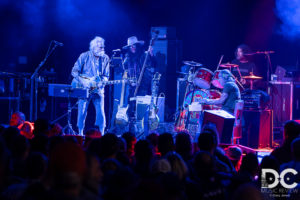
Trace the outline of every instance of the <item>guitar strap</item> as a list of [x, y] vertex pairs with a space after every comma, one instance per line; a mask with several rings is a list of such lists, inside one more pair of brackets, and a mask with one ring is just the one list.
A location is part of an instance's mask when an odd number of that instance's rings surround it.
[[80, 73], [81, 75], [83, 73], [83, 69], [86, 62], [87, 62], [88, 56], [88, 52], [86, 55], [86, 59], [85, 57], [84, 61], [81, 66]]
[[99, 76], [102, 77], [103, 75], [103, 67], [102, 66], [103, 58], [101, 55], [98, 61], [99, 63], [98, 67], [99, 65], [98, 72], [100, 73]]

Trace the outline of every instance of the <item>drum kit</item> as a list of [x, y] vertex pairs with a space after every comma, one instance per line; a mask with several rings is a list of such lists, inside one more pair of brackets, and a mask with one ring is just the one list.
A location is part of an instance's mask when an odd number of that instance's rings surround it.
[[[192, 61], [183, 61], [183, 64], [189, 66], [189, 73], [181, 72], [177, 72], [180, 74], [185, 75], [185, 79], [188, 83], [186, 89], [184, 99], [182, 103], [182, 109], [176, 120], [175, 129], [177, 131], [183, 131], [187, 130], [187, 124], [191, 123], [193, 124], [197, 124], [199, 119], [199, 112], [192, 112], [188, 110], [189, 106], [195, 102], [197, 102], [201, 99], [217, 99], [221, 97], [221, 92], [217, 90], [223, 88], [223, 87], [220, 81], [220, 72], [219, 67], [225, 68], [231, 70], [239, 67], [237, 64], [227, 63], [220, 64], [222, 59], [222, 56], [216, 71], [214, 72], [206, 68], [204, 68], [202, 64]], [[250, 90], [254, 89], [253, 88], [253, 84], [254, 80], [262, 79], [262, 77], [257, 76], [252, 73], [250, 75], [241, 77], [241, 78], [250, 81]], [[220, 109], [220, 107], [215, 105], [205, 105], [201, 108], [204, 110]], [[244, 89], [241, 83], [234, 77], [233, 77], [243, 90]], [[213, 86], [218, 89], [210, 89], [212, 84]]]

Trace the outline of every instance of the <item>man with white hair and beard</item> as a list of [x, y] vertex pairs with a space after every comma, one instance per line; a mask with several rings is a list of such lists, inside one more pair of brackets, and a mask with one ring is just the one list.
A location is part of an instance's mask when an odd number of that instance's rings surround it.
[[88, 89], [91, 91], [88, 99], [80, 98], [78, 102], [78, 113], [77, 124], [79, 135], [83, 135], [85, 120], [87, 115], [87, 111], [90, 100], [92, 100], [96, 111], [96, 117], [95, 124], [99, 129], [103, 136], [106, 124], [104, 108], [104, 87], [101, 83], [101, 81], [107, 81], [109, 78], [109, 57], [105, 53], [104, 49], [105, 45], [104, 46], [105, 40], [97, 35], [90, 43], [90, 50], [81, 54], [75, 63], [71, 73], [73, 77], [72, 85], [76, 87], [80, 87]]

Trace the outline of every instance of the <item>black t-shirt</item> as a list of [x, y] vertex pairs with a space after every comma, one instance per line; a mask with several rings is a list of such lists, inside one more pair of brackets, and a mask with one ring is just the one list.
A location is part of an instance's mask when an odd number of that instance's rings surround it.
[[223, 93], [227, 93], [228, 95], [228, 96], [225, 101], [224, 101], [222, 105], [222, 109], [232, 114], [234, 113], [235, 105], [237, 99], [238, 101], [241, 97], [239, 89], [237, 85], [233, 82], [226, 82], [223, 89]]
[[253, 71], [253, 74], [257, 76], [258, 74], [259, 76], [259, 73], [256, 66], [253, 62], [249, 61], [245, 63], [240, 62], [240, 61], [236, 59], [231, 62], [234, 64], [240, 65], [239, 66], [238, 68], [236, 67], [232, 69], [232, 74], [239, 79], [241, 78], [239, 72], [238, 74], [238, 69], [239, 69], [242, 76], [249, 76], [251, 71], [252, 73]]
[[[138, 81], [146, 57], [146, 53], [139, 51], [135, 54], [129, 53], [126, 54], [126, 58], [124, 63], [124, 67], [128, 72], [128, 74], [129, 78], [136, 79], [134, 80]], [[151, 95], [151, 83], [153, 75], [155, 71], [156, 65], [156, 61], [154, 56], [148, 55], [148, 57], [143, 75], [137, 95], [142, 96], [147, 95]], [[135, 90], [135, 86], [130, 88], [131, 92]], [[130, 94], [129, 97], [132, 97], [133, 94]]]

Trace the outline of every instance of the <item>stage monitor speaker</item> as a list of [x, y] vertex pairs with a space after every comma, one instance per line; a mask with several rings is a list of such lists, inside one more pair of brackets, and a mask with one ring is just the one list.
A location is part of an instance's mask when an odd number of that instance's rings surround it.
[[221, 110], [208, 110], [204, 111], [203, 125], [210, 123], [211, 123], [215, 124], [219, 134], [219, 142], [222, 143], [230, 144], [231, 143], [233, 127], [235, 119], [235, 117], [225, 111]]
[[271, 108], [273, 109], [274, 115], [274, 127], [282, 127], [284, 123], [288, 120], [291, 120], [293, 115], [292, 113], [293, 111], [292, 106], [293, 108], [293, 86], [292, 82], [286, 82], [273, 81], [269, 82], [271, 83], [268, 89], [268, 94], [270, 95], [271, 99]]
[[273, 135], [272, 136], [273, 128], [272, 121], [273, 115], [272, 110], [244, 110], [243, 113], [243, 117], [244, 121], [242, 137], [240, 141], [240, 144], [253, 148], [259, 148], [272, 147]]

